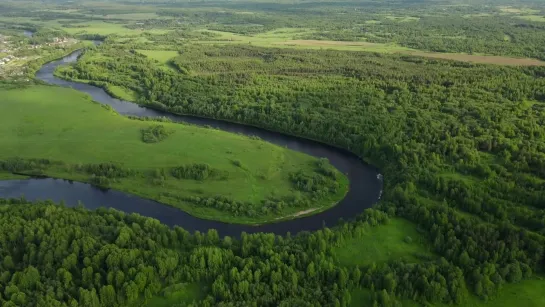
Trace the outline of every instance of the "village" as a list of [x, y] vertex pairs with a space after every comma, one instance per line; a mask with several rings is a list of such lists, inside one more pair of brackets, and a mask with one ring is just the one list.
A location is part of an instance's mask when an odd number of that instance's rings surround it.
[[0, 66], [3, 65], [4, 65], [15, 59], [16, 58], [12, 55], [9, 55], [1, 59], [0, 60]]
[[21, 40], [16, 36], [8, 36], [0, 34], [0, 79], [3, 78], [23, 75], [25, 71], [25, 66], [29, 61], [39, 59], [49, 52], [51, 48], [63, 48], [77, 43], [76, 39], [64, 37], [57, 37], [51, 38], [49, 42], [45, 42], [40, 44], [33, 44], [26, 40]]

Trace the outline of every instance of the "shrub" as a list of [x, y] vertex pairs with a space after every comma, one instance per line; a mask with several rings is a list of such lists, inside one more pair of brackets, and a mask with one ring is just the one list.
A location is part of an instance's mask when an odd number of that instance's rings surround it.
[[97, 176], [102, 176], [108, 178], [121, 178], [130, 176], [132, 173], [132, 171], [115, 164], [111, 163], [101, 163], [97, 164], [88, 164], [81, 166], [82, 170], [89, 174]]
[[26, 171], [46, 168], [52, 164], [51, 160], [45, 159], [30, 159], [14, 158], [10, 158], [4, 161], [0, 161], [0, 169], [5, 171], [14, 172]]
[[153, 125], [149, 127], [141, 130], [142, 134], [142, 141], [146, 143], [156, 143], [161, 141], [165, 139], [175, 131], [166, 129], [163, 125]]
[[201, 163], [199, 164], [193, 164], [177, 167], [172, 169], [171, 172], [172, 176], [181, 179], [205, 180], [210, 174], [211, 169], [209, 165]]
[[111, 183], [110, 179], [104, 176], [95, 176], [93, 175], [90, 179], [90, 183], [93, 185], [100, 187], [108, 188], [109, 187]]
[[330, 164], [327, 158], [320, 158], [316, 163], [317, 168], [317, 172], [327, 177], [334, 179], [336, 179], [336, 173], [334, 168]]

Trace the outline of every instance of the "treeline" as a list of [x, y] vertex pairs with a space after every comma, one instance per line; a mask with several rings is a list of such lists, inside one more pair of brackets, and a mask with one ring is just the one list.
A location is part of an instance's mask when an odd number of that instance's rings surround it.
[[[192, 196], [184, 197], [179, 200], [188, 202], [199, 207], [208, 208], [213, 208], [220, 211], [228, 212], [236, 216], [258, 217], [267, 216], [273, 214], [280, 214], [287, 209], [300, 208], [308, 208], [314, 204], [310, 198], [300, 194], [293, 197], [287, 197], [283, 199], [279, 199], [269, 198], [257, 203], [241, 201], [237, 201], [224, 196], [206, 197]], [[165, 194], [165, 196], [173, 196], [169, 194]]]
[[54, 161], [47, 159], [26, 159], [15, 157], [4, 160], [0, 160], [0, 170], [9, 172], [14, 173], [25, 172], [29, 172], [33, 174], [42, 174], [44, 171], [46, 169], [53, 165], [62, 165], [62, 162]]

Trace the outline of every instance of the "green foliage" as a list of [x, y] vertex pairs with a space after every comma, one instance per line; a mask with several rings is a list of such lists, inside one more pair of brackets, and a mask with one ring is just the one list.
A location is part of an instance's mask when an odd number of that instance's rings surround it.
[[232, 161], [233, 165], [234, 165], [241, 168], [243, 167], [242, 162], [239, 160], [234, 160]]
[[97, 176], [101, 176], [109, 178], [121, 178], [130, 176], [134, 172], [129, 169], [113, 163], [100, 163], [96, 164], [87, 164], [82, 166], [81, 169], [87, 173], [93, 175]]
[[161, 141], [165, 139], [174, 132], [173, 130], [169, 130], [162, 125], [153, 125], [145, 129], [141, 130], [142, 134], [142, 141], [146, 143], [156, 143]]
[[181, 179], [186, 179], [203, 180], [207, 179], [210, 174], [212, 170], [208, 164], [204, 164], [193, 164], [172, 168], [171, 173], [174, 177]]
[[99, 175], [100, 176], [92, 175], [89, 180], [89, 182], [93, 185], [100, 187], [106, 188], [110, 187], [111, 184], [113, 180], [105, 176]]
[[[82, 208], [70, 209], [46, 203], [28, 205], [25, 200], [0, 200], [0, 259], [1, 306], [21, 305], [58, 306], [76, 303], [91, 306], [129, 306], [164, 302], [153, 297], [176, 297], [183, 301], [185, 296], [198, 302], [199, 307], [222, 304], [257, 305], [281, 305], [302, 300], [313, 305], [329, 305], [348, 291], [350, 285], [374, 274], [365, 272], [360, 276], [350, 275], [346, 269], [335, 266], [323, 241], [331, 244], [354, 232], [365, 223], [365, 216], [359, 224], [346, 225], [344, 230], [324, 230], [291, 238], [276, 237], [270, 234], [242, 235], [240, 239], [219, 237], [216, 231], [191, 234], [179, 227], [170, 228], [152, 219], [108, 209], [89, 211]], [[201, 294], [178, 295], [186, 291], [197, 291], [185, 284], [200, 284]], [[325, 248], [324, 253], [313, 253], [318, 246]], [[370, 210], [367, 216], [374, 216]]]
[[316, 163], [317, 168], [317, 172], [321, 173], [323, 175], [332, 179], [336, 179], [336, 174], [335, 170], [333, 166], [329, 164], [329, 161], [325, 158], [320, 158]]
[[302, 172], [290, 173], [290, 179], [295, 187], [297, 189], [304, 192], [313, 193], [314, 195], [318, 195], [332, 193], [336, 193], [338, 185], [337, 182], [333, 181], [322, 175], [314, 173], [312, 174], [307, 174]]
[[250, 202], [241, 202], [222, 196], [218, 196], [209, 198], [196, 196], [192, 196], [184, 199], [183, 200], [202, 208], [214, 208], [219, 211], [227, 212], [235, 216], [244, 216], [252, 218], [257, 217], [265, 217], [280, 214], [287, 209], [291, 209], [291, 211], [296, 208], [306, 208], [312, 205], [312, 202], [307, 198], [302, 197], [291, 199], [292, 198], [280, 199], [266, 199], [257, 204]]
[[26, 171], [42, 171], [47, 168], [54, 163], [48, 159], [34, 159], [12, 158], [8, 159], [0, 162], [0, 170], [6, 171], [14, 173]]

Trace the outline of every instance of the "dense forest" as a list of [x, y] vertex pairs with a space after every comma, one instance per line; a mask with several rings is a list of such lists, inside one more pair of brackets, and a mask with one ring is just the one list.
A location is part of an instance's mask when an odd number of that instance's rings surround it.
[[[541, 67], [519, 68], [480, 65], [399, 55], [391, 56], [376, 54], [324, 50], [320, 51], [264, 48], [248, 46], [211, 46], [187, 45], [180, 49], [181, 56], [172, 59], [172, 70], [163, 69], [137, 52], [106, 44], [98, 48], [88, 50], [72, 68], [60, 71], [67, 78], [90, 79], [122, 86], [137, 92], [140, 103], [174, 112], [226, 119], [316, 139], [348, 149], [381, 167], [384, 173], [386, 189], [380, 208], [389, 214], [408, 218], [426, 229], [436, 252], [447, 259], [450, 274], [464, 274], [469, 291], [485, 298], [494, 295], [504, 282], [515, 282], [543, 269], [545, 214], [542, 202], [545, 158], [542, 152], [545, 146], [542, 127], [545, 71]], [[433, 285], [446, 290], [439, 301], [452, 302], [460, 300], [457, 295], [446, 294], [453, 286], [439, 283]], [[391, 287], [387, 292], [402, 297], [413, 298], [412, 290]], [[399, 286], [405, 275], [392, 263], [389, 267]], [[409, 279], [407, 288], [423, 284], [417, 279]], [[431, 294], [419, 299], [433, 301], [438, 298]], [[467, 218], [461, 212], [470, 213], [474, 218]]]
[[[115, 210], [100, 209], [94, 212], [81, 208], [70, 209], [47, 203], [28, 205], [24, 199], [2, 200], [0, 207], [0, 257], [0, 303], [4, 306], [109, 306], [140, 305], [163, 293], [164, 288], [183, 288], [187, 284], [198, 284], [201, 292], [193, 302], [185, 302], [194, 306], [347, 306], [350, 302], [349, 287], [361, 284], [385, 289], [376, 299], [388, 307], [395, 303], [394, 293], [409, 293], [423, 300], [431, 299], [433, 291], [441, 291], [441, 296], [434, 296], [433, 300], [449, 302], [461, 299], [467, 294], [460, 270], [449, 266], [445, 259], [420, 265], [399, 264], [394, 267], [373, 267], [350, 270], [336, 265], [331, 252], [332, 247], [347, 239], [359, 236], [365, 228], [389, 222], [386, 213], [370, 209], [358, 218], [357, 222], [292, 237], [275, 236], [270, 234], [242, 235], [239, 239], [228, 237], [220, 238], [215, 230], [191, 234], [179, 227], [169, 228], [152, 219], [133, 214], [127, 215]], [[413, 288], [408, 281], [417, 276], [436, 281], [431, 284], [423, 284]], [[392, 270], [405, 273], [405, 280], [396, 281]]]

